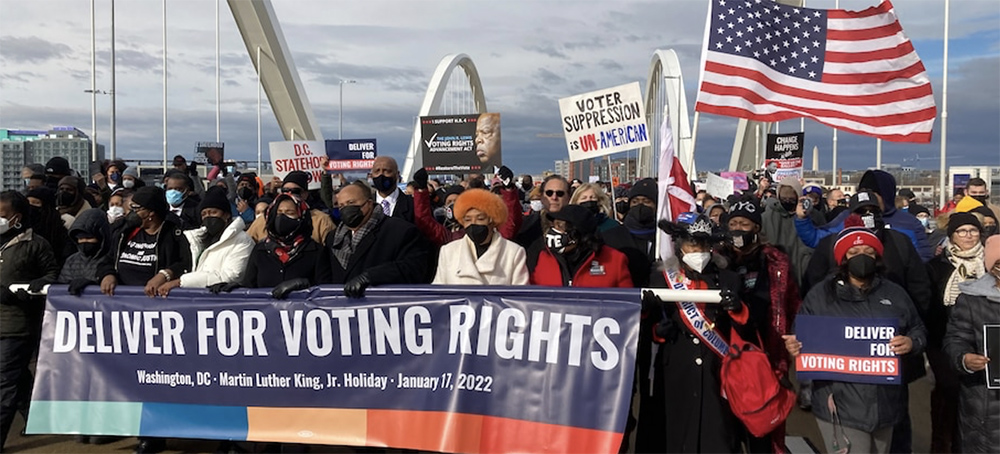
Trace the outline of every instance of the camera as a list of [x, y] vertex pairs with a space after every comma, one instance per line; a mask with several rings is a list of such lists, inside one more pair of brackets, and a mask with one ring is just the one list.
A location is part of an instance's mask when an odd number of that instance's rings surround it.
[[801, 203], [805, 212], [807, 212], [812, 209], [813, 205], [813, 204], [812, 200], [808, 197], [804, 197], [801, 199]]

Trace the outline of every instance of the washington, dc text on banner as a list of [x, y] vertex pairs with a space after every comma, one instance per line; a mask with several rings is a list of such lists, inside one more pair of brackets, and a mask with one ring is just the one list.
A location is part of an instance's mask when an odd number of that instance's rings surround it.
[[373, 288], [365, 299], [345, 299], [340, 288], [320, 288], [293, 293], [288, 301], [272, 300], [268, 290], [244, 290], [217, 296], [201, 290], [174, 289], [169, 298], [149, 299], [140, 288], [119, 287], [112, 298], [90, 290], [80, 297], [68, 295], [64, 288], [50, 288], [27, 431], [31, 433], [94, 434], [290, 442], [337, 445], [380, 446], [446, 452], [618, 452], [631, 396], [640, 307], [638, 290], [577, 290], [530, 287], [455, 287]]
[[898, 331], [898, 320], [890, 318], [859, 318], [798, 315], [795, 322], [796, 337], [802, 344], [802, 351], [796, 359], [796, 372], [799, 380], [829, 380], [862, 383], [887, 384], [902, 384], [901, 377], [900, 359], [891, 352], [889, 343]]

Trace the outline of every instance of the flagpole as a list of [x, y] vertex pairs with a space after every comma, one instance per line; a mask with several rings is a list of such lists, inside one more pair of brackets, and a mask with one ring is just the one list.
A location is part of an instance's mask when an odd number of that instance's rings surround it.
[[877, 138], [876, 145], [876, 169], [882, 169], [882, 140]]
[[[839, 186], [841, 182], [838, 175], [838, 131], [835, 127], [833, 131], [832, 148], [832, 173], [831, 181], [834, 183], [833, 186]], [[840, 0], [835, 0], [835, 9], [840, 9]]]
[[[610, 186], [611, 188], [610, 194], [611, 192], [612, 207], [614, 218], [617, 222], [617, 210], [614, 202], [615, 200], [615, 190], [613, 182]], [[607, 160], [609, 173], [609, 181], [612, 177], [612, 165], [610, 155], [606, 156]], [[628, 164], [628, 155], [626, 155], [626, 171]]]
[[167, 69], [167, 11], [166, 0], [162, 0], [162, 27], [163, 49], [162, 53], [163, 65], [163, 95], [163, 115], [163, 160], [162, 167], [165, 174], [167, 167], [168, 146], [167, 123], [167, 80], [168, 76]]
[[221, 101], [220, 68], [220, 45], [219, 30], [220, 26], [219, 13], [219, 2], [222, 0], [215, 0], [215, 19], [216, 25], [215, 34], [216, 56], [216, 142], [220, 142], [221, 130], [220, 126], [221, 114]]
[[939, 172], [940, 182], [940, 186], [939, 207], [944, 207], [947, 195], [946, 190], [947, 175], [946, 156], [947, 118], [948, 59], [949, 21], [950, 0], [945, 0], [944, 27], [943, 66], [941, 124], [941, 145], [940, 143], [941, 155]]

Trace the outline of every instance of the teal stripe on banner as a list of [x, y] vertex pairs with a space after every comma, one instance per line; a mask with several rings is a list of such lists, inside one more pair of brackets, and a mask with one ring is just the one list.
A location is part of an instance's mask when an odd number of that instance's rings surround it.
[[142, 407], [141, 426], [138, 434], [144, 436], [211, 439], [245, 441], [248, 433], [248, 419], [246, 407], [155, 403], [144, 403]]
[[32, 401], [26, 430], [28, 434], [76, 434], [133, 436], [139, 434], [142, 403], [134, 402], [53, 401]]

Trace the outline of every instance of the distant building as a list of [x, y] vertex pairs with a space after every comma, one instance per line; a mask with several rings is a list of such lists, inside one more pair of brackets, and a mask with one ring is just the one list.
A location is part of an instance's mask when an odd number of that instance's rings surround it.
[[[86, 177], [89, 172], [89, 165], [92, 160], [92, 141], [85, 133], [74, 127], [55, 127], [47, 131], [0, 129], [0, 187], [4, 190], [20, 190], [24, 185], [20, 171], [25, 165], [36, 163], [44, 165], [51, 157], [62, 156], [68, 160], [70, 167]], [[98, 162], [104, 159], [104, 147], [98, 144], [97, 153]]]
[[554, 164], [555, 165], [554, 170], [555, 174], [562, 176], [567, 179], [571, 179], [571, 165], [570, 161], [566, 160], [556, 160]]

